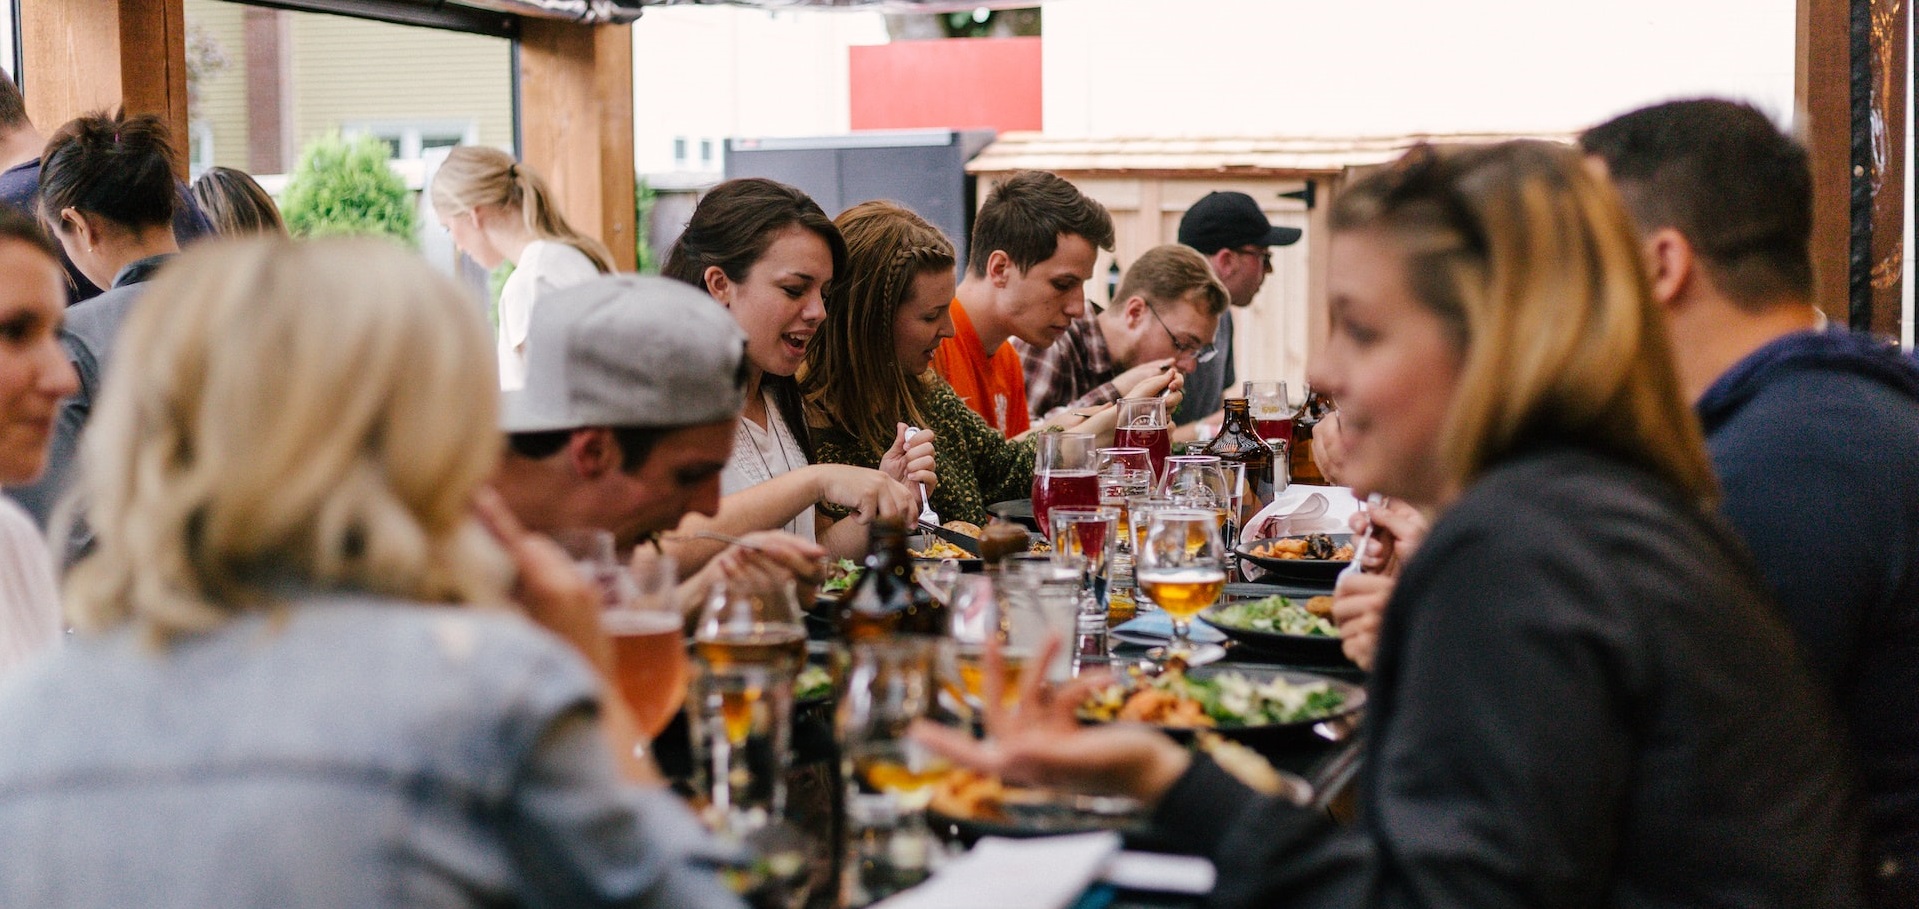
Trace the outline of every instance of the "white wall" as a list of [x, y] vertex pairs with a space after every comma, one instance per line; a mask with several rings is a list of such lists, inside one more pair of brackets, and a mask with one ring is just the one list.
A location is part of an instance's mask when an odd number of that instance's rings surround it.
[[[636, 168], [644, 174], [681, 170], [720, 170], [724, 139], [735, 137], [807, 136], [844, 133], [850, 129], [847, 47], [888, 42], [882, 15], [869, 12], [769, 11], [715, 6], [650, 8], [634, 26]], [[674, 160], [673, 138], [687, 138], [689, 161]], [[709, 166], [701, 166], [699, 141], [710, 140], [714, 152]]]
[[1570, 132], [1635, 107], [1676, 97], [1712, 94], [1747, 98], [1785, 123], [1793, 112], [1796, 0], [1444, 0], [1050, 0], [1044, 7], [1044, 130], [1052, 136], [1382, 135], [1421, 132]]

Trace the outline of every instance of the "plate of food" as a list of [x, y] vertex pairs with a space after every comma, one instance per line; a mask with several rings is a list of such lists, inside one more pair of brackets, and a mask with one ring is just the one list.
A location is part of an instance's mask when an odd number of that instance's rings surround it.
[[1250, 665], [1217, 664], [1189, 669], [1174, 669], [1150, 676], [1135, 670], [1092, 692], [1077, 710], [1082, 722], [1139, 722], [1157, 726], [1178, 738], [1189, 738], [1198, 731], [1210, 731], [1261, 752], [1315, 740], [1342, 739], [1349, 732], [1365, 702], [1365, 689], [1352, 683], [1313, 673]]
[[1002, 782], [999, 778], [958, 767], [947, 772], [934, 786], [926, 812], [927, 823], [934, 831], [968, 845], [984, 836], [1028, 838], [1108, 829], [1138, 836], [1147, 829], [1147, 816], [1142, 804], [1130, 798], [1090, 796], [1016, 786]]
[[1271, 538], [1243, 542], [1235, 549], [1241, 558], [1266, 571], [1276, 579], [1315, 583], [1331, 583], [1351, 561], [1353, 549], [1350, 533], [1312, 534]]
[[1332, 596], [1294, 597], [1276, 594], [1256, 598], [1244, 598], [1208, 608], [1199, 615], [1207, 624], [1244, 645], [1273, 655], [1317, 663], [1345, 662], [1337, 630], [1331, 619]]

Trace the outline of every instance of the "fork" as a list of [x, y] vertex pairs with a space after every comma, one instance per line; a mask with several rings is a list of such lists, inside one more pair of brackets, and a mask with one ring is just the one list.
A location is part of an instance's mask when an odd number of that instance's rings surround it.
[[[922, 507], [918, 519], [922, 523], [938, 527], [943, 523], [937, 513], [931, 507], [925, 483], [918, 484]], [[909, 447], [914, 436], [924, 431], [920, 428], [908, 426], [904, 441]]]
[[[1368, 547], [1372, 541], [1375, 525], [1369, 520], [1360, 538], [1355, 544], [1352, 558], [1349, 563], [1340, 573], [1340, 577], [1367, 573], [1362, 563]], [[1360, 514], [1369, 514], [1371, 509], [1382, 506], [1387, 501], [1381, 493], [1375, 492], [1369, 494], [1365, 501], [1358, 503], [1357, 509]]]

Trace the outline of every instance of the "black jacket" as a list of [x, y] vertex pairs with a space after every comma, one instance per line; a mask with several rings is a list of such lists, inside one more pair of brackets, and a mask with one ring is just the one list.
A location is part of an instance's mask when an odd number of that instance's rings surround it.
[[1209, 854], [1221, 871], [1213, 903], [1222, 906], [1512, 907], [1851, 907], [1860, 904], [1860, 837], [1833, 725], [1767, 594], [1729, 533], [1666, 485], [1613, 460], [1568, 448], [1548, 448], [1495, 467], [1446, 512], [1404, 573], [1386, 614], [1372, 682], [1366, 763], [1359, 783], [1360, 817], [1351, 830], [1333, 830], [1314, 813], [1251, 796], [1208, 763], [1197, 764], [1161, 804], [1155, 820], [1171, 834]]

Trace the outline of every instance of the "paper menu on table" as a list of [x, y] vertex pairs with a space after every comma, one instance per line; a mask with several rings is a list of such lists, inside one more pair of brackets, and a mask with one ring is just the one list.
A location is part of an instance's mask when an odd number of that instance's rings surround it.
[[1121, 837], [1115, 832], [1103, 832], [1024, 840], [983, 837], [971, 851], [943, 867], [925, 883], [875, 904], [875, 909], [1066, 909], [1102, 874], [1110, 859], [1121, 850]]

